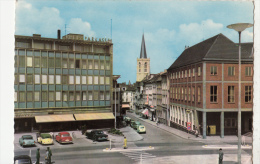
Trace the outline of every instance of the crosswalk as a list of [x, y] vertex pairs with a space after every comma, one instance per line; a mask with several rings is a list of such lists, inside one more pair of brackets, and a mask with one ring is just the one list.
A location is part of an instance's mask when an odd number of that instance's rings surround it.
[[130, 158], [136, 162], [139, 163], [141, 163], [147, 159], [155, 158], [157, 157], [151, 154], [141, 150], [142, 151], [138, 150], [134, 150], [136, 151], [121, 151], [120, 153]]

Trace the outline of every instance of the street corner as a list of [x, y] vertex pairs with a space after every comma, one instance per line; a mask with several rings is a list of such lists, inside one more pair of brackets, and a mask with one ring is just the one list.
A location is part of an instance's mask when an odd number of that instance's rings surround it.
[[132, 147], [122, 148], [124, 147], [120, 148], [111, 148], [111, 149], [109, 148], [103, 149], [103, 152], [125, 152], [129, 151], [127, 152], [141, 151], [145, 151], [154, 150], [155, 148], [151, 146], [147, 147]]

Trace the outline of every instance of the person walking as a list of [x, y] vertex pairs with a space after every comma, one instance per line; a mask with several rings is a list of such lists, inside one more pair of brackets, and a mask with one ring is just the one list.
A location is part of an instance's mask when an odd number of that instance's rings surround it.
[[45, 163], [48, 164], [49, 164], [49, 152], [47, 148], [45, 158]]
[[50, 148], [48, 147], [47, 146], [48, 156], [48, 163], [51, 164], [51, 160], [52, 152]]
[[223, 155], [224, 155], [221, 148], [219, 150], [219, 164], [223, 164]]
[[196, 138], [197, 138], [199, 134], [198, 133], [197, 127], [195, 127], [195, 134]]
[[124, 149], [127, 149], [127, 140], [125, 136], [124, 138], [124, 147], [123, 145]]
[[36, 152], [36, 164], [39, 164], [40, 162], [40, 150], [39, 152], [40, 148], [38, 148]]
[[210, 136], [210, 127], [209, 125], [207, 131], [208, 129], [208, 136]]

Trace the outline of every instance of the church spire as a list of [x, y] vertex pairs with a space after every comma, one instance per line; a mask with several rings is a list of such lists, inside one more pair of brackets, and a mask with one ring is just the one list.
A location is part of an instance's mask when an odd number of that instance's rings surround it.
[[140, 58], [147, 58], [146, 49], [145, 42], [144, 35], [143, 33], [141, 47]]

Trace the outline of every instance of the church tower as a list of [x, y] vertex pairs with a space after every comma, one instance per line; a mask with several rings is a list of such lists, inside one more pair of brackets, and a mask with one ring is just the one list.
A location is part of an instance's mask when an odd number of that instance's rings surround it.
[[147, 58], [146, 48], [145, 43], [144, 35], [143, 33], [141, 47], [140, 58], [137, 58], [137, 76], [136, 81], [139, 82], [143, 80], [146, 76], [150, 74], [150, 58]]

